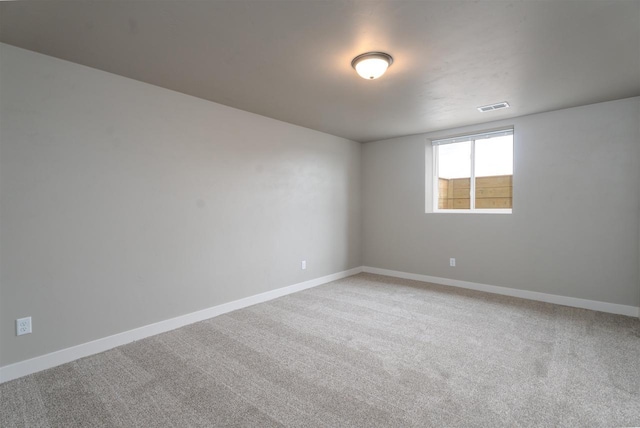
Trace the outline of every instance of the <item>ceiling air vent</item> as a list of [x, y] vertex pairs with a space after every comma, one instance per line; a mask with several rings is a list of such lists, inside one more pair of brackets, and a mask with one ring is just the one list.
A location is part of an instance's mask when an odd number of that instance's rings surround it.
[[476, 108], [481, 112], [485, 112], [502, 109], [510, 107], [509, 106], [509, 104], [505, 101], [506, 102], [501, 102], [493, 104], [483, 106]]

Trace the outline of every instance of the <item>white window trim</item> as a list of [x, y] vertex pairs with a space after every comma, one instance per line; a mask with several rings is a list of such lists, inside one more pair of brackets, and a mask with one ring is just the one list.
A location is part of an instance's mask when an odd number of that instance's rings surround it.
[[471, 141], [471, 153], [472, 157], [471, 168], [471, 177], [475, 177], [475, 140], [486, 138], [491, 136], [510, 135], [514, 136], [514, 129], [511, 127], [494, 130], [445, 138], [437, 139], [431, 141], [432, 149], [432, 208], [431, 213], [478, 214], [512, 214], [513, 209], [475, 209], [475, 197], [471, 197], [471, 195], [475, 195], [475, 180], [470, 180], [470, 202], [470, 209], [438, 209], [439, 185], [438, 156], [438, 147], [441, 145], [467, 141]]

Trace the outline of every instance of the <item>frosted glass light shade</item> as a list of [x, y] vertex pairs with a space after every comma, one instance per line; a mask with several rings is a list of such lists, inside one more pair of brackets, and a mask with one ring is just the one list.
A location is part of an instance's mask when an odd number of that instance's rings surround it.
[[380, 52], [370, 52], [358, 56], [352, 60], [352, 66], [361, 77], [368, 80], [377, 79], [385, 73], [387, 69], [393, 62], [393, 58], [388, 54]]

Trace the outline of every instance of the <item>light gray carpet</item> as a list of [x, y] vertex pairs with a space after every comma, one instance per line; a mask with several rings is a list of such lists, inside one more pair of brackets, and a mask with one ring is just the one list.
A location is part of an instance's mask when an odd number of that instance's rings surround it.
[[362, 274], [201, 322], [1, 385], [0, 426], [66, 427], [83, 426], [163, 427], [214, 426], [288, 427], [517, 426], [640, 426], [640, 323], [638, 319], [367, 274]]

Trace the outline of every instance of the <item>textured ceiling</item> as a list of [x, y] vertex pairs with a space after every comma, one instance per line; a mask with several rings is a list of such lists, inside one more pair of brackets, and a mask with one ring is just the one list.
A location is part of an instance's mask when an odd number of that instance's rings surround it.
[[[361, 142], [436, 130], [591, 103], [640, 95], [640, 1], [307, 1], [170, 1], [0, 2], [0, 41], [277, 119]], [[385, 76], [372, 82], [361, 79], [350, 66], [352, 57], [369, 50], [389, 52], [396, 60]], [[507, 100], [513, 108], [480, 114], [476, 106]]]

